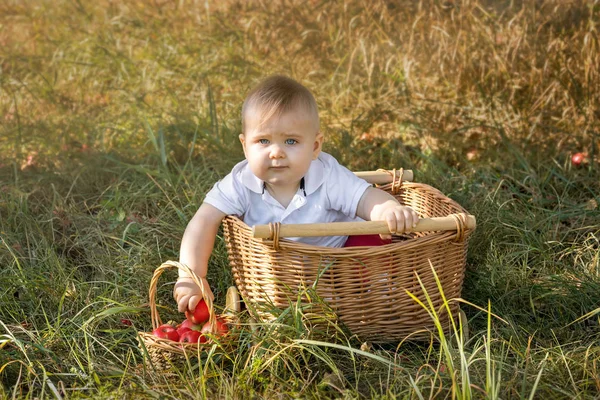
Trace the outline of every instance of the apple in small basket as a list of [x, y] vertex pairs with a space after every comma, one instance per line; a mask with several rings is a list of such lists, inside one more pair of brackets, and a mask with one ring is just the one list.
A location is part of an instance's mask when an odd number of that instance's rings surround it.
[[178, 330], [185, 329], [200, 331], [202, 327], [202, 324], [196, 324], [189, 320], [190, 319], [186, 319], [179, 325]]
[[201, 299], [195, 308], [193, 312], [187, 311], [185, 312], [186, 318], [194, 324], [202, 324], [209, 320], [210, 314], [208, 307], [204, 299]]
[[168, 324], [164, 324], [160, 326], [153, 330], [153, 335], [163, 339], [168, 339], [174, 341], [179, 341], [179, 334], [176, 328], [171, 325]]
[[217, 317], [215, 323], [215, 331], [212, 330], [211, 327], [210, 321], [207, 321], [202, 328], [201, 332], [204, 334], [213, 334], [218, 336], [222, 336], [226, 334], [229, 330], [227, 324], [219, 317]]
[[188, 330], [181, 336], [179, 341], [182, 343], [204, 343], [207, 341], [207, 337], [200, 332], [201, 331], [192, 330]]
[[177, 330], [178, 334], [179, 334], [180, 340], [181, 342], [181, 339], [184, 333], [193, 330], [188, 327], [179, 326], [176, 330]]

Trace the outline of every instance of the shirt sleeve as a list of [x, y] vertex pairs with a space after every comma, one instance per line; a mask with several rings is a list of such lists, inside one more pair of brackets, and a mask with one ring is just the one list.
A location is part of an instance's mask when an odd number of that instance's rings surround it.
[[247, 197], [246, 190], [242, 183], [240, 182], [236, 173], [232, 172], [215, 184], [205, 197], [204, 202], [211, 205], [228, 215], [234, 215], [243, 216], [247, 209]]
[[359, 201], [367, 189], [373, 185], [363, 179], [358, 177], [351, 171], [341, 165], [332, 157], [328, 163], [325, 182], [325, 188], [330, 204], [331, 209], [339, 211], [352, 218], [355, 218]]

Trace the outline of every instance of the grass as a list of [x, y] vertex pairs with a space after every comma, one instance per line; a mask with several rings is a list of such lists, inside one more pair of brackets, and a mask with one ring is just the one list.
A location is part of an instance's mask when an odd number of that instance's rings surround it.
[[[161, 2], [5, 1], [0, 8], [0, 398], [158, 397], [163, 398], [597, 398], [600, 391], [599, 301], [600, 281], [600, 179], [598, 158], [600, 123], [600, 44], [598, 36], [600, 5], [594, 1], [418, 1]], [[368, 346], [338, 328], [313, 330], [302, 309], [291, 309], [273, 325], [242, 327], [240, 345], [234, 350], [215, 349], [169, 373], [159, 373], [143, 363], [135, 332], [150, 330], [148, 287], [153, 270], [164, 260], [176, 259], [182, 232], [208, 189], [244, 156], [237, 141], [240, 105], [249, 88], [270, 73], [284, 73], [300, 80], [314, 92], [320, 107], [326, 149], [353, 171], [399, 166], [416, 170], [419, 181], [434, 185], [478, 217], [478, 228], [470, 242], [463, 298], [478, 307], [463, 306], [469, 319], [470, 339], [463, 341], [434, 332], [438, 340]], [[219, 237], [209, 270], [209, 280], [220, 305], [231, 281], [223, 239]], [[162, 319], [178, 318], [171, 296], [173, 273], [158, 287]], [[586, 152], [587, 160], [579, 167], [569, 161], [573, 153]]]

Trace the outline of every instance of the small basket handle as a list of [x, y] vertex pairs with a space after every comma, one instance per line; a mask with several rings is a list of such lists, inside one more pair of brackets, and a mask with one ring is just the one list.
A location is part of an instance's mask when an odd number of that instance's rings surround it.
[[[295, 224], [278, 224], [256, 225], [252, 227], [253, 237], [258, 238], [269, 239], [277, 237], [298, 237], [331, 236], [361, 235], [372, 234], [390, 234], [386, 221], [365, 221], [363, 222], [343, 222], [321, 223]], [[409, 232], [446, 231], [458, 230], [462, 236], [462, 229], [475, 229], [476, 225], [476, 219], [474, 215], [458, 214], [452, 214], [445, 217], [424, 218], [419, 220], [416, 227]]]
[[161, 274], [167, 269], [175, 268], [184, 270], [200, 288], [203, 297], [208, 307], [210, 316], [209, 320], [211, 324], [211, 330], [214, 330], [216, 320], [216, 316], [214, 311], [213, 302], [210, 298], [205, 295], [204, 291], [204, 287], [201, 283], [201, 280], [206, 278], [199, 278], [187, 265], [174, 261], [169, 260], [165, 262], [155, 270], [152, 278], [150, 282], [149, 295], [149, 299], [151, 311], [151, 318], [153, 329], [163, 325], [156, 306], [156, 293], [158, 280]]

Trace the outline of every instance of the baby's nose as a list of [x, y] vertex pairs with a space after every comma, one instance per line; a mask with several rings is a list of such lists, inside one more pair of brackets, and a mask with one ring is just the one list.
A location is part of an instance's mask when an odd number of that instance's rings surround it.
[[271, 158], [282, 158], [285, 156], [285, 152], [283, 151], [282, 147], [276, 144], [271, 145], [271, 149], [270, 154]]

